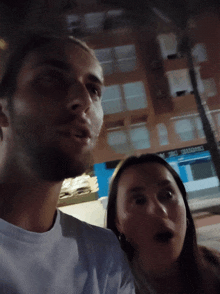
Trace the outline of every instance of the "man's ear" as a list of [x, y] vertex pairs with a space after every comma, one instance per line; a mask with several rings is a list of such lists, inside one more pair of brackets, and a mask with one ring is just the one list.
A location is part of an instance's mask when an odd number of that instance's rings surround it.
[[0, 99], [0, 127], [7, 127], [9, 125], [8, 112], [6, 105], [7, 105], [6, 99]]

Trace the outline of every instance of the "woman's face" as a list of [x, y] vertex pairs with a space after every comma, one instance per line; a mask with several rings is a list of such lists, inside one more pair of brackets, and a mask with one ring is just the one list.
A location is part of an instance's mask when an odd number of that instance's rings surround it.
[[139, 258], [142, 262], [146, 261], [144, 265], [145, 269], [152, 271], [162, 270], [170, 267], [178, 258], [182, 249], [186, 232], [186, 210], [182, 195], [171, 173], [162, 165], [158, 163], [144, 163], [128, 167], [122, 174], [119, 180], [117, 198], [117, 210], [116, 225], [120, 233], [123, 233], [127, 239], [138, 253]]

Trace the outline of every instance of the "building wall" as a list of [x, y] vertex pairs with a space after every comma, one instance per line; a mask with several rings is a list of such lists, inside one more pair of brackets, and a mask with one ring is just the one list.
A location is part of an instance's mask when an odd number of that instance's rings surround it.
[[[130, 154], [140, 154], [146, 152], [160, 152], [173, 149], [204, 144], [206, 141], [204, 136], [199, 136], [200, 131], [195, 126], [194, 131], [193, 139], [185, 141], [181, 140], [181, 137], [175, 132], [175, 122], [179, 120], [188, 119], [194, 120], [195, 116], [199, 117], [196, 104], [193, 93], [177, 97], [171, 97], [167, 75], [171, 72], [187, 68], [187, 61], [185, 57], [174, 59], [163, 59], [160, 50], [157, 40], [158, 28], [154, 32], [143, 29], [141, 30], [127, 30], [126, 33], [122, 30], [116, 33], [113, 39], [106, 34], [98, 41], [96, 37], [94, 40], [94, 48], [100, 48], [107, 44], [107, 46], [113, 46], [125, 44], [135, 44], [137, 59], [137, 67], [135, 71], [124, 73], [119, 72], [105, 77], [107, 86], [116, 84], [121, 84], [141, 80], [144, 84], [148, 104], [147, 108], [133, 111], [126, 111], [115, 114], [109, 114], [105, 116], [103, 129], [98, 144], [94, 153], [94, 162], [99, 163], [123, 158]], [[219, 90], [220, 92], [219, 73], [219, 59], [220, 25], [218, 16], [206, 14], [202, 16], [194, 21], [190, 33], [194, 41], [194, 45], [198, 44], [203, 44], [206, 50], [207, 60], [195, 63], [195, 67], [199, 67], [199, 71], [202, 81], [205, 79], [213, 78], [215, 85], [216, 93], [208, 98], [205, 90], [201, 95], [202, 99], [206, 100], [207, 105], [211, 111], [211, 114], [215, 127], [217, 139], [219, 139], [219, 131], [218, 112], [220, 109]], [[134, 122], [138, 123], [145, 122], [150, 135], [150, 148], [138, 150], [131, 147], [129, 152], [121, 153], [116, 152], [107, 142], [107, 137], [109, 130], [114, 127], [129, 130]], [[168, 144], [164, 145], [160, 145], [160, 140], [157, 129], [157, 124], [163, 124], [167, 127]]]
[[[99, 185], [99, 197], [107, 196], [109, 181], [114, 169], [105, 167], [110, 163], [124, 158], [132, 154], [137, 155], [148, 152], [166, 154], [166, 159], [179, 173], [185, 183], [189, 193], [192, 198], [211, 192], [209, 188], [216, 192], [218, 182], [215, 174], [207, 175], [207, 179], [201, 178], [197, 174], [198, 168], [197, 164], [201, 164], [201, 168], [206, 167], [206, 160], [211, 172], [211, 162], [208, 150], [197, 150], [197, 146], [206, 146], [206, 141], [188, 73], [188, 63], [186, 57], [178, 52], [178, 37], [175, 29], [159, 20], [152, 26], [145, 25], [141, 27], [121, 26], [106, 30], [101, 24], [93, 32], [86, 35], [84, 39], [96, 52], [104, 68], [110, 66], [110, 71], [105, 76], [105, 84], [107, 92], [112, 85], [117, 93], [120, 97], [115, 97], [122, 110], [107, 111], [106, 104], [111, 108], [115, 101], [108, 100], [106, 94], [103, 95], [103, 104], [105, 112], [104, 123], [94, 154], [94, 169]], [[210, 111], [209, 115], [218, 141], [220, 140], [220, 102], [219, 98], [220, 92], [219, 74], [220, 64], [219, 48], [220, 38], [220, 20], [217, 14], [208, 12], [193, 19], [190, 23], [189, 33], [192, 40], [192, 50], [201, 98]], [[120, 70], [116, 47], [135, 45], [136, 65], [129, 70]], [[137, 100], [137, 105], [133, 102], [133, 109], [129, 109], [125, 85], [139, 82], [143, 84], [146, 106], [137, 107], [141, 100]], [[106, 12], [116, 8], [94, 6], [93, 12]], [[89, 10], [78, 10], [81, 20], [85, 13], [91, 12], [91, 6]], [[110, 61], [106, 61], [104, 55], [104, 51], [111, 55]], [[188, 150], [190, 154], [178, 154], [179, 150]]]

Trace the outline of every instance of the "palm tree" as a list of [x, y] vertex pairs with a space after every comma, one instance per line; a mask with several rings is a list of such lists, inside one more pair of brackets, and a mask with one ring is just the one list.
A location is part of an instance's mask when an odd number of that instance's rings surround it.
[[211, 10], [216, 9], [217, 13], [220, 7], [220, 3], [215, 0], [208, 1], [201, 0], [187, 1], [183, 0], [177, 1], [170, 0], [166, 1], [161, 1], [155, 0], [152, 5], [156, 6], [156, 8], [167, 16], [174, 24], [177, 28], [177, 32], [179, 32], [179, 51], [187, 57], [188, 64], [190, 77], [197, 106], [198, 111], [202, 122], [203, 128], [206, 138], [208, 147], [215, 169], [219, 181], [220, 183], [220, 155], [218, 146], [212, 126], [208, 116], [206, 104], [202, 100], [199, 93], [197, 84], [196, 73], [194, 67], [193, 59], [191, 50], [193, 41], [190, 37], [188, 24], [190, 19], [194, 16], [206, 10]]
[[138, 0], [134, 1], [130, 0], [103, 0], [103, 3], [114, 4], [127, 10], [131, 15], [131, 11], [141, 14], [143, 20], [143, 14], [147, 20], [147, 18], [152, 19], [152, 13], [153, 13], [160, 17], [163, 21], [172, 23], [175, 28], [179, 38], [179, 51], [183, 53], [187, 57], [190, 77], [197, 106], [198, 111], [202, 122], [204, 132], [206, 137], [207, 143], [219, 182], [220, 182], [220, 155], [217, 141], [209, 119], [204, 102], [202, 102], [198, 89], [196, 74], [194, 67], [191, 49], [192, 40], [189, 33], [189, 20], [204, 11], [210, 10], [219, 12], [220, 6], [220, 2], [217, 0], [208, 0], [210, 1], [202, 0], [146, 0], [148, 1]]

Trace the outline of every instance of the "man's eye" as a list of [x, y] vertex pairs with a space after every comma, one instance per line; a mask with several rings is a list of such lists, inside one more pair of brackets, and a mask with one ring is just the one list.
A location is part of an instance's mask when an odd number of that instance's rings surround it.
[[54, 72], [49, 72], [51, 73], [46, 73], [38, 77], [36, 81], [38, 85], [42, 85], [44, 87], [51, 87], [62, 88], [67, 87], [67, 82], [63, 76], [62, 74]]
[[87, 88], [91, 96], [91, 98], [95, 99], [93, 98], [97, 99], [101, 98], [102, 95], [101, 90], [100, 88], [95, 85], [91, 84], [89, 84], [88, 83]]
[[146, 198], [144, 197], [140, 197], [135, 199], [135, 203], [138, 205], [144, 205], [146, 202]]

